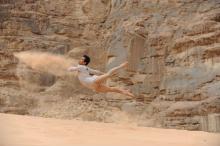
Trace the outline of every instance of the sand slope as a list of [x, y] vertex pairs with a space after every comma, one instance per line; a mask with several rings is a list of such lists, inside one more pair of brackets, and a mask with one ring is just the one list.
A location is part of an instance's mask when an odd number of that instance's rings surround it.
[[84, 122], [72, 120], [64, 120], [34, 117], [27, 116], [23, 116], [4, 114], [0, 114], [0, 146], [126, 146], [192, 146], [220, 146], [220, 134], [209, 133], [205, 132], [195, 131], [191, 131], [164, 129], [137, 127], [129, 125], [122, 125], [110, 124], [91, 122]]

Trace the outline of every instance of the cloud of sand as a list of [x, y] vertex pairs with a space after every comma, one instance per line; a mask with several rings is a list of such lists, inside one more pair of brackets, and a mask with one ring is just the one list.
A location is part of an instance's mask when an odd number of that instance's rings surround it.
[[33, 69], [38, 71], [50, 73], [58, 76], [65, 75], [67, 72], [67, 68], [69, 67], [77, 64], [77, 61], [72, 59], [68, 59], [61, 55], [57, 55], [49, 53], [41, 52], [21, 52], [19, 53], [15, 53], [14, 56], [18, 58], [20, 62], [25, 64], [29, 67]]

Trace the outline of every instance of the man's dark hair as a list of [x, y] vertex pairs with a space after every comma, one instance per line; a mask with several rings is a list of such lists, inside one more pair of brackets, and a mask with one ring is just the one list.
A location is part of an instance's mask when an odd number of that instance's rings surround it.
[[90, 62], [90, 57], [86, 55], [83, 55], [84, 59], [84, 61], [86, 64], [84, 65], [88, 65]]

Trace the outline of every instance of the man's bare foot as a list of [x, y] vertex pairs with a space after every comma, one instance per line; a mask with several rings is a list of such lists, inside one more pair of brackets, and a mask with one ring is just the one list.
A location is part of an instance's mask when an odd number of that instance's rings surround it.
[[128, 65], [128, 61], [125, 62], [120, 65], [120, 67], [124, 67]]
[[135, 96], [129, 91], [131, 90], [125, 90], [124, 93], [126, 95], [134, 98]]

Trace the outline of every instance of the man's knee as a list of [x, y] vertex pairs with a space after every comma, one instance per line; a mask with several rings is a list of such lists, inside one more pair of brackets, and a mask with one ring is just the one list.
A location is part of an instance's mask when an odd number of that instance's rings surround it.
[[97, 92], [106, 92], [106, 88], [104, 88], [100, 85], [98, 83], [95, 87], [94, 85], [94, 90]]

